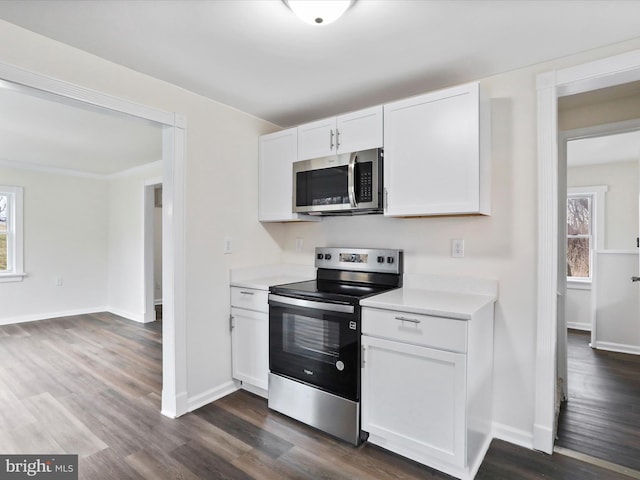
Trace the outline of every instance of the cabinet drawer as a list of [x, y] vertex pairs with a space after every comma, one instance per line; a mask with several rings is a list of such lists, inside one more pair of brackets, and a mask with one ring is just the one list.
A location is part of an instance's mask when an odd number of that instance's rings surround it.
[[396, 311], [384, 310], [364, 307], [362, 311], [362, 335], [384, 338], [400, 342], [456, 352], [465, 353], [467, 348], [467, 321]]
[[264, 290], [260, 290], [249, 288], [235, 287], [231, 287], [231, 306], [241, 308], [262, 312], [268, 312], [268, 292]]

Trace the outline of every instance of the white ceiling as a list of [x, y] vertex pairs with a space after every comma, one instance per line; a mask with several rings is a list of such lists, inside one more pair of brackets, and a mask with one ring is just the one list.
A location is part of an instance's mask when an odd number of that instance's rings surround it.
[[161, 127], [132, 117], [57, 101], [54, 96], [38, 94], [22, 87], [16, 88], [9, 83], [0, 81], [0, 163], [12, 165], [17, 163], [36, 168], [62, 169], [68, 171], [104, 175], [112, 174], [144, 164], [162, 160], [162, 146]]
[[[334, 24], [315, 28], [299, 21], [280, 0], [166, 0], [162, 1], [50, 0], [1, 0], [0, 18], [54, 39], [169, 82], [285, 127], [484, 77], [640, 36], [637, 24], [640, 17], [640, 1], [610, 0], [457, 0], [359, 0]], [[160, 145], [157, 128], [135, 123], [135, 127], [120, 117], [108, 117], [31, 97], [16, 98], [0, 87], [0, 160], [45, 163], [102, 174], [159, 159]]]
[[640, 131], [636, 131], [626, 133], [574, 140], [567, 142], [567, 163], [569, 167], [632, 161], [640, 162]]
[[284, 127], [480, 78], [639, 36], [640, 1], [610, 0], [458, 0], [357, 0], [341, 19], [330, 25], [315, 27], [300, 22], [280, 0], [167, 0], [163, 1], [45, 0], [1, 0], [0, 18], [123, 65], [180, 86]]

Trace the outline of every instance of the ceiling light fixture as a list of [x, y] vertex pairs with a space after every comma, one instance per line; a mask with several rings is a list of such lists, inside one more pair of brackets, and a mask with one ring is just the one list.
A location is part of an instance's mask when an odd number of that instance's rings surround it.
[[353, 2], [353, 0], [282, 0], [293, 12], [297, 16], [305, 22], [314, 25], [326, 25], [331, 23], [340, 18]]

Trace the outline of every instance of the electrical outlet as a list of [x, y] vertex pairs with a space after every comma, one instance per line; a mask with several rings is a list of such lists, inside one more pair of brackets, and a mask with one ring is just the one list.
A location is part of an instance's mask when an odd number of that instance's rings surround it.
[[296, 252], [300, 253], [303, 252], [304, 244], [304, 238], [296, 238]]
[[462, 239], [452, 239], [451, 242], [451, 256], [455, 258], [460, 258], [464, 257], [464, 240]]
[[230, 237], [225, 237], [224, 240], [224, 254], [231, 254], [232, 252], [232, 238]]

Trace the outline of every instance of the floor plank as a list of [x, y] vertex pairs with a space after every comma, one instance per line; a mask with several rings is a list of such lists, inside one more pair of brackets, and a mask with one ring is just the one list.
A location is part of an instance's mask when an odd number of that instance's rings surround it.
[[558, 446], [579, 452], [640, 471], [640, 356], [596, 350], [589, 348], [590, 333], [570, 330], [568, 337], [568, 374], [569, 400], [562, 406], [558, 427]]
[[[394, 480], [445, 480], [451, 477], [367, 443], [354, 447], [269, 409], [265, 400], [244, 391], [239, 391], [177, 419], [169, 419], [160, 414], [162, 370], [162, 323], [138, 324], [107, 313], [98, 313], [0, 327], [0, 451], [4, 453], [79, 453], [79, 478], [91, 480], [112, 479], [126, 480], [203, 479], [263, 480], [282, 479], [305, 480], [329, 479]], [[618, 480], [626, 477], [562, 455], [551, 456], [494, 440], [476, 478], [485, 480], [540, 479], [586, 480], [603, 478]], [[625, 396], [623, 389], [618, 410], [610, 415], [619, 419], [640, 415], [640, 406]], [[602, 397], [610, 384], [596, 384], [583, 377], [588, 390]], [[599, 408], [597, 401], [584, 401], [580, 410], [588, 413]], [[633, 379], [633, 364], [616, 375]], [[588, 428], [599, 429], [603, 421], [593, 416]], [[621, 422], [615, 435], [632, 435]], [[610, 376], [612, 367], [601, 366]]]

